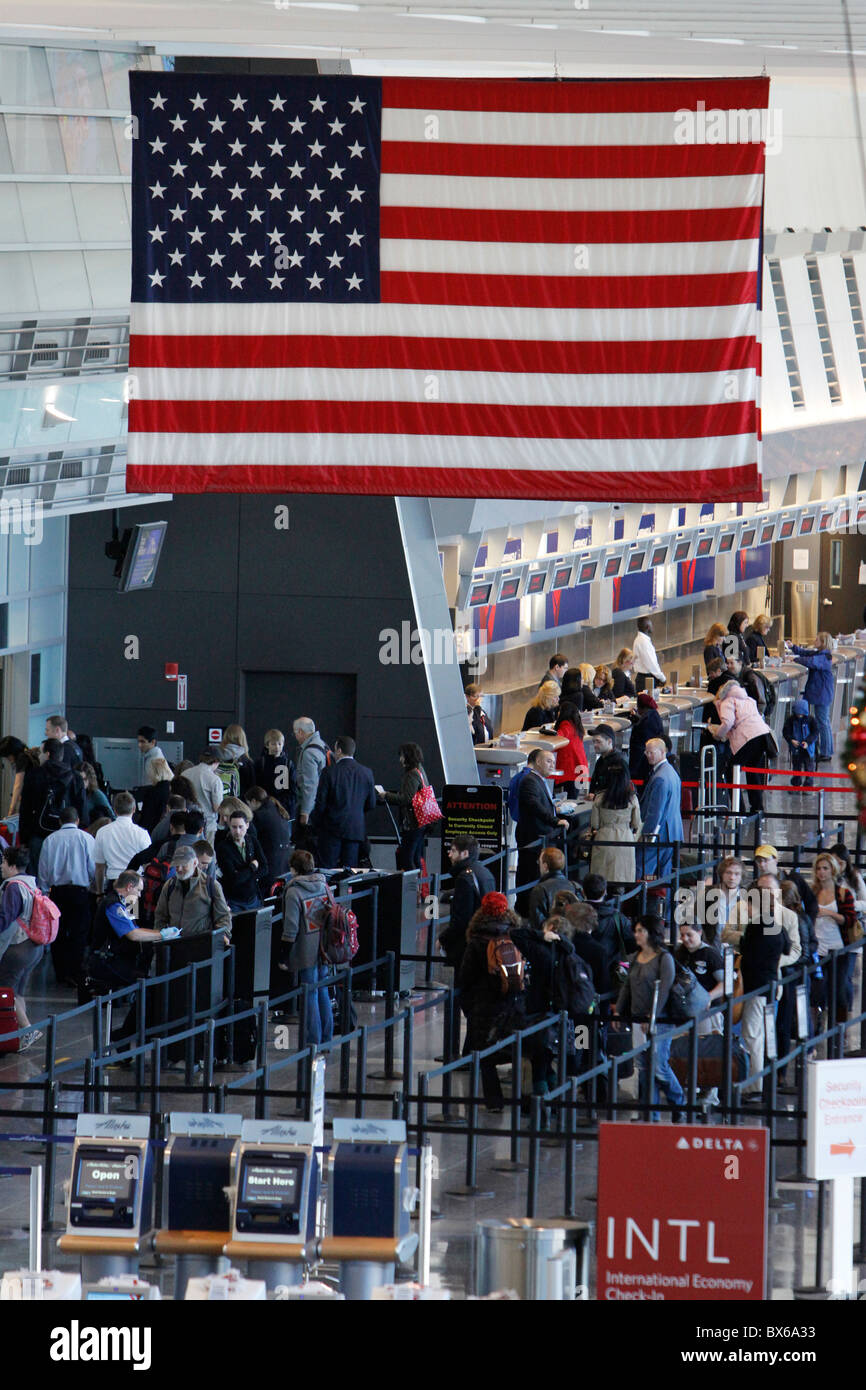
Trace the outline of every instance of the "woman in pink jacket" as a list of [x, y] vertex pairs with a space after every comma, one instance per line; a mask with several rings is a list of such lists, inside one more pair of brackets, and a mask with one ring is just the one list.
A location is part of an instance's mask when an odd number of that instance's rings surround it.
[[[732, 753], [734, 765], [749, 768], [766, 768], [772, 745], [772, 732], [759, 713], [756, 703], [736, 681], [730, 680], [718, 691], [715, 702], [721, 724], [708, 726], [714, 737], [719, 740], [727, 739]], [[747, 796], [750, 812], [763, 811], [763, 788], [766, 784], [766, 777], [762, 773], [746, 771]]]

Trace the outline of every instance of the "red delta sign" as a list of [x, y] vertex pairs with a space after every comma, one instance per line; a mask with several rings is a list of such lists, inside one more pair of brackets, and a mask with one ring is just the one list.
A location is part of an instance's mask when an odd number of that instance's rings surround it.
[[600, 1127], [599, 1146], [597, 1298], [602, 1301], [719, 1300], [762, 1300], [765, 1296], [766, 1268], [768, 1149], [766, 1128], [603, 1123]]

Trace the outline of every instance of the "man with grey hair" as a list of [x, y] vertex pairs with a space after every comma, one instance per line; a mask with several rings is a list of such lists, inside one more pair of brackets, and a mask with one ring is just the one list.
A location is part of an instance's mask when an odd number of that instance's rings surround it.
[[[315, 804], [320, 776], [331, 760], [331, 753], [317, 729], [314, 720], [303, 715], [293, 721], [293, 730], [298, 746], [296, 765], [298, 808], [298, 822], [300, 826], [307, 827]], [[309, 829], [305, 828], [296, 838], [296, 842], [306, 842], [310, 837]]]
[[644, 837], [661, 843], [661, 848], [644, 847], [644, 875], [661, 877], [671, 872], [673, 858], [672, 842], [683, 842], [683, 828], [681, 814], [681, 781], [675, 770], [667, 761], [667, 749], [663, 738], [654, 738], [647, 741], [645, 753], [652, 772], [643, 790], [641, 801]]

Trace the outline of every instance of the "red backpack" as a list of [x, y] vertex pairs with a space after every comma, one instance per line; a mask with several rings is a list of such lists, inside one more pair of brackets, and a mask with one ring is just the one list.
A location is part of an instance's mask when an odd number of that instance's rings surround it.
[[19, 889], [30, 893], [32, 900], [32, 908], [29, 920], [19, 919], [18, 923], [32, 941], [41, 945], [49, 945], [57, 939], [60, 922], [60, 910], [54, 902], [37, 888], [32, 888], [28, 885], [19, 885]]
[[319, 953], [322, 964], [333, 965], [349, 964], [359, 951], [358, 922], [355, 913], [349, 908], [337, 903], [328, 885], [325, 896], [315, 899], [304, 900], [304, 910], [308, 930], [319, 930]]
[[139, 900], [138, 923], [139, 927], [153, 928], [156, 909], [162, 889], [169, 876], [171, 865], [170, 860], [155, 858], [144, 865], [140, 872], [143, 880], [143, 889]]

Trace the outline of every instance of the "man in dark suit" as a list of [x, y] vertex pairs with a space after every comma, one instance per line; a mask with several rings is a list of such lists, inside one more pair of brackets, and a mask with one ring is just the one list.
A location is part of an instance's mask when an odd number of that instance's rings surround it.
[[320, 868], [358, 867], [366, 835], [365, 813], [376, 808], [377, 798], [372, 770], [354, 761], [355, 741], [346, 735], [335, 739], [333, 763], [321, 772], [311, 824], [317, 836], [317, 860]]
[[[452, 867], [451, 880], [453, 887], [442, 896], [441, 901], [450, 903], [449, 917], [438, 938], [438, 943], [448, 965], [453, 968], [456, 983], [466, 946], [466, 932], [471, 919], [480, 906], [481, 900], [487, 893], [496, 891], [496, 883], [492, 873], [479, 860], [479, 846], [474, 837], [469, 835], [458, 835], [452, 841], [447, 852]], [[454, 1005], [451, 1014], [451, 1057], [456, 1059], [460, 1050], [460, 1010]]]
[[[549, 781], [555, 770], [555, 754], [550, 750], [535, 749], [529, 754], [526, 775], [522, 776], [518, 797], [518, 816], [515, 834], [518, 851], [516, 885], [519, 891], [522, 884], [530, 884], [539, 878], [538, 861], [539, 847], [537, 843], [540, 839], [546, 844], [551, 837], [551, 832], [560, 827], [568, 829], [568, 821], [557, 816]], [[530, 890], [526, 889], [518, 892], [516, 906], [521, 915], [527, 916]]]

